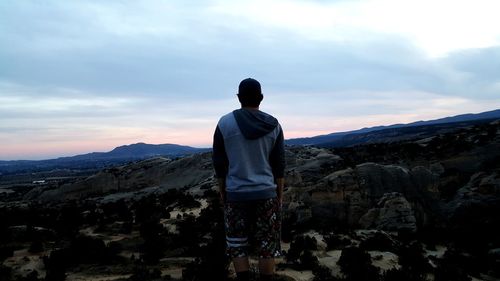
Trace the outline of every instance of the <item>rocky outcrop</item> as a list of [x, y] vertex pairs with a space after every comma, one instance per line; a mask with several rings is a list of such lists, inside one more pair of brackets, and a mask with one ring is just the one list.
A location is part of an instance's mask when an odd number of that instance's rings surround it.
[[476, 204], [487, 204], [490, 202], [494, 202], [500, 199], [500, 171], [495, 171], [491, 173], [481, 172], [474, 174], [466, 185], [458, 190], [454, 198], [446, 206], [446, 210], [449, 215], [453, 214], [457, 209]]
[[343, 169], [344, 167], [343, 159], [328, 149], [312, 147], [293, 147], [287, 150], [286, 155], [287, 170], [286, 181], [290, 186], [304, 186], [316, 184], [321, 178], [335, 170]]
[[[411, 169], [395, 165], [384, 165], [373, 163], [363, 163], [355, 167], [336, 171], [323, 177], [316, 185], [303, 188], [295, 188], [294, 195], [290, 195], [289, 200], [300, 200], [305, 203], [311, 208], [313, 217], [320, 219], [325, 223], [329, 220], [331, 224], [340, 223], [352, 226], [357, 226], [361, 218], [372, 208], [376, 208], [385, 194], [396, 192], [404, 197], [410, 209], [415, 209], [410, 206], [420, 207], [423, 201], [429, 205], [439, 197], [437, 188], [439, 176], [422, 166], [418, 166]], [[427, 208], [416, 208], [421, 213], [417, 217], [425, 221]], [[420, 225], [426, 222], [420, 220]]]
[[447, 217], [455, 221], [461, 221], [473, 219], [472, 214], [481, 214], [481, 217], [476, 219], [486, 220], [493, 215], [494, 217], [492, 221], [498, 220], [496, 213], [500, 210], [500, 171], [497, 170], [490, 173], [485, 172], [481, 172], [474, 174], [466, 185], [458, 190], [454, 198], [444, 206], [444, 212]]
[[370, 209], [367, 213], [360, 218], [359, 225], [364, 228], [371, 228], [390, 231], [399, 231], [404, 230], [413, 232], [417, 230], [416, 219], [410, 204], [401, 193], [394, 192], [384, 194], [375, 208]]
[[176, 188], [189, 188], [203, 182], [212, 177], [213, 173], [210, 154], [205, 152], [204, 154], [196, 154], [176, 160], [160, 157], [137, 162], [127, 165], [106, 169], [94, 175], [77, 182], [63, 185], [56, 189], [50, 189], [48, 190], [43, 188], [35, 189], [26, 194], [24, 199], [29, 200], [36, 200], [44, 202], [50, 202], [77, 199], [84, 199], [101, 196], [114, 193], [129, 193], [133, 195], [132, 191], [137, 191], [154, 187], [163, 189]]

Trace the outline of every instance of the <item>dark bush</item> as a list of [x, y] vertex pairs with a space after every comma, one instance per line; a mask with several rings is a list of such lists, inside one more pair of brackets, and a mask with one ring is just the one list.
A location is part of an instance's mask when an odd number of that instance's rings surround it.
[[435, 277], [434, 281], [447, 281], [451, 280], [456, 281], [470, 281], [472, 280], [468, 275], [463, 268], [461, 268], [456, 265], [452, 264], [442, 263], [435, 269], [434, 274]]
[[96, 238], [81, 235], [77, 237], [72, 241], [69, 249], [72, 260], [75, 264], [84, 263], [104, 263], [108, 261], [108, 252], [105, 244], [103, 240]]
[[312, 251], [308, 249], [306, 249], [300, 256], [299, 261], [300, 259], [300, 269], [302, 270], [306, 270], [311, 269], [311, 270], [319, 265], [319, 262], [317, 257], [313, 255]]
[[449, 248], [445, 253], [442, 258], [437, 260], [437, 267], [435, 271], [436, 278], [441, 278], [438, 280], [445, 280], [448, 276], [456, 278], [460, 281], [463, 280], [469, 280], [468, 274], [479, 276], [481, 272], [485, 272], [487, 269], [487, 262], [471, 254], [465, 253], [458, 249], [453, 248]]
[[70, 264], [71, 256], [68, 249], [60, 249], [54, 250], [50, 253], [50, 256], [45, 256], [43, 259], [46, 271], [46, 276], [45, 280], [50, 281], [64, 281], [66, 278], [66, 269]]
[[352, 245], [352, 241], [350, 239], [341, 237], [341, 236], [334, 234], [330, 234], [325, 236], [324, 237], [324, 241], [326, 242], [327, 246], [327, 250], [333, 250], [342, 249], [344, 248]]
[[39, 253], [43, 251], [44, 251], [43, 241], [42, 243], [41, 241], [37, 239], [31, 243], [29, 248], [28, 251], [28, 252], [33, 253]]
[[420, 275], [419, 274], [415, 275], [411, 272], [403, 269], [397, 269], [393, 268], [385, 272], [383, 276], [382, 280], [387, 281], [399, 281], [403, 280], [406, 281], [427, 281], [426, 276]]
[[399, 263], [404, 271], [411, 277], [411, 280], [425, 280], [427, 273], [431, 271], [432, 269], [426, 257], [424, 257], [424, 251], [422, 245], [418, 242], [413, 242], [408, 245], [401, 246], [398, 251]]
[[178, 197], [178, 199], [177, 203], [179, 208], [184, 208], [188, 209], [193, 208], [197, 208], [201, 207], [201, 203], [194, 198], [191, 194], [187, 193], [180, 193]]
[[160, 269], [152, 269], [150, 270], [146, 267], [142, 266], [138, 266], [133, 269], [133, 273], [132, 274], [127, 280], [132, 281], [144, 281], [171, 280], [170, 276], [165, 276], [167, 277], [162, 278]]
[[12, 279], [12, 270], [11, 268], [6, 266], [2, 264], [0, 264], [0, 280], [3, 281], [11, 281]]
[[153, 237], [147, 238], [141, 248], [142, 253], [141, 256], [142, 260], [147, 264], [154, 264], [158, 263], [160, 259], [164, 256], [165, 251], [167, 247], [167, 244], [164, 238], [157, 236], [159, 237]]
[[162, 205], [159, 199], [154, 196], [150, 196], [141, 199], [133, 204], [131, 208], [135, 210], [135, 222], [142, 223], [148, 221], [157, 221], [166, 215], [165, 205]]
[[38, 272], [36, 270], [32, 270], [32, 271], [25, 276], [26, 277], [21, 277], [16, 280], [18, 281], [37, 281], [42, 280], [38, 278]]
[[78, 232], [79, 227], [81, 226], [84, 220], [81, 210], [77, 207], [75, 203], [71, 204], [67, 203], [69, 204], [61, 208], [60, 213], [56, 220], [55, 224], [55, 228], [58, 234], [68, 237], [73, 238]]
[[342, 250], [341, 256], [337, 264], [341, 267], [341, 271], [344, 273], [346, 281], [363, 281], [367, 280], [374, 281], [380, 280], [379, 269], [371, 264], [371, 256], [365, 251], [357, 247], [349, 247]]
[[7, 258], [13, 256], [14, 250], [15, 249], [13, 246], [5, 245], [0, 245], [0, 262], [1, 262]]
[[110, 243], [110, 247], [107, 247], [101, 239], [80, 235], [72, 240], [69, 246], [70, 247], [53, 250], [50, 255], [44, 257], [44, 263], [47, 270], [47, 274], [50, 274], [51, 278], [55, 278], [58, 280], [62, 280], [64, 274], [67, 269], [78, 264], [103, 264], [107, 265], [122, 259], [123, 258], [117, 256], [119, 250], [115, 243]]
[[386, 281], [400, 281], [407, 280], [407, 277], [404, 271], [400, 269], [392, 268], [394, 269], [390, 269], [384, 272], [383, 276], [383, 280]]
[[292, 263], [296, 269], [302, 270], [311, 269], [317, 264], [317, 258], [312, 255], [312, 250], [317, 250], [317, 242], [315, 238], [307, 236], [299, 235], [294, 239], [290, 245], [290, 248], [286, 254], [286, 259], [288, 263]]
[[[226, 241], [224, 229], [223, 214], [218, 198], [214, 198], [209, 201], [209, 206], [202, 210], [201, 214], [195, 221], [198, 226], [199, 233], [196, 238], [202, 245], [194, 252], [196, 259], [184, 268], [182, 274], [183, 280], [196, 280], [200, 281], [207, 280], [228, 280], [229, 259], [226, 254]], [[183, 234], [190, 229], [186, 226], [184, 226]]]
[[312, 271], [314, 275], [313, 281], [338, 281], [339, 279], [333, 276], [331, 271], [328, 267], [319, 265], [312, 269]]

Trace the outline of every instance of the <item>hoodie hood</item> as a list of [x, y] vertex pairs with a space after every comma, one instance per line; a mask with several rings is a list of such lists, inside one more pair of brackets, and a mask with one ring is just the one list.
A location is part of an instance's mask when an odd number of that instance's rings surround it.
[[233, 114], [240, 130], [244, 136], [248, 139], [257, 139], [269, 133], [275, 129], [278, 124], [278, 120], [272, 116], [268, 114], [258, 110], [244, 109], [233, 110]]

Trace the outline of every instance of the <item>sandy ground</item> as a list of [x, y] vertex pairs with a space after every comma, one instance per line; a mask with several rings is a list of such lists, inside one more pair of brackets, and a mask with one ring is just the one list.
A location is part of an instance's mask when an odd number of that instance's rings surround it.
[[201, 207], [197, 208], [188, 209], [184, 211], [178, 210], [174, 210], [170, 212], [170, 218], [176, 218], [180, 213], [180, 215], [189, 214], [196, 216], [194, 217], [199, 217], [202, 210], [208, 206], [208, 201], [205, 199], [200, 199], [199, 201], [201, 205]]
[[381, 271], [384, 271], [395, 268], [400, 268], [400, 264], [399, 266], [398, 261], [399, 260], [397, 255], [391, 252], [371, 251], [368, 252], [372, 258], [372, 264], [377, 267], [381, 269]]
[[176, 225], [172, 223], [176, 221], [177, 216], [180, 215], [182, 216], [187, 214], [192, 215], [196, 216], [194, 217], [199, 217], [202, 210], [208, 207], [208, 201], [205, 199], [201, 199], [197, 201], [199, 201], [201, 205], [199, 208], [195, 208], [187, 209], [184, 211], [177, 209], [174, 210], [170, 212], [170, 218], [168, 219], [161, 219], [160, 222], [164, 227], [168, 229], [169, 232], [176, 233], [177, 229], [176, 230]]
[[321, 265], [328, 267], [332, 272], [332, 274], [336, 276], [340, 276], [341, 275], [340, 271], [340, 267], [337, 264], [338, 261], [341, 255], [342, 250], [333, 250], [325, 253], [322, 257], [318, 257], [318, 259]]
[[427, 257], [432, 256], [434, 256], [438, 258], [442, 258], [447, 249], [447, 247], [438, 245], [434, 251], [426, 250], [424, 255]]
[[283, 270], [277, 272], [278, 275], [288, 276], [288, 277], [292, 278], [297, 281], [311, 281], [314, 277], [312, 271], [298, 271], [291, 269], [287, 268]]
[[173, 278], [178, 279], [182, 279], [182, 268], [169, 268], [161, 270], [162, 276], [169, 275]]
[[[4, 264], [13, 268], [17, 274], [25, 275], [29, 273], [33, 270], [37, 270], [39, 274], [39, 278], [43, 278], [45, 274], [43, 262], [41, 257], [48, 254], [47, 252], [35, 254], [29, 253], [26, 248], [14, 252], [13, 257], [7, 258]], [[331, 270], [333, 275], [338, 277], [342, 276], [340, 268], [337, 264], [342, 252], [341, 250], [337, 250], [327, 251], [327, 246], [322, 235], [313, 231], [305, 233], [305, 234], [316, 239], [318, 246], [318, 250], [313, 252], [321, 264], [327, 267]], [[101, 281], [125, 279], [131, 276], [131, 274], [98, 272], [94, 274], [89, 274], [89, 272], [68, 272], [67, 281], [83, 281], [90, 280]], [[165, 258], [160, 261], [162, 265], [161, 270], [163, 276], [169, 275], [173, 278], [179, 279], [182, 278], [182, 270], [183, 266], [193, 260], [190, 258], [173, 258]], [[372, 251], [368, 251], [372, 258], [373, 265], [381, 269], [381, 272], [394, 268], [399, 268], [397, 256], [393, 252]], [[95, 227], [88, 227], [80, 230], [80, 233], [93, 237], [97, 237], [104, 240], [107, 243], [124, 239], [131, 239], [138, 235], [137, 233], [114, 235], [108, 235], [95, 232]], [[314, 277], [311, 270], [299, 271], [288, 268], [277, 270], [277, 274], [285, 276], [297, 281], [311, 281]], [[175, 210], [171, 212], [171, 218], [162, 222], [168, 227], [175, 227], [170, 223], [175, 220], [177, 214], [182, 214], [191, 213], [198, 217], [202, 209], [206, 208], [208, 204], [206, 200], [200, 200], [201, 207], [183, 211]], [[434, 251], [426, 250], [425, 257], [433, 256], [440, 258], [445, 254], [446, 247], [438, 245]], [[251, 265], [254, 271], [258, 271], [258, 261], [255, 259], [251, 259]], [[290, 248], [290, 243], [282, 243], [282, 250], [288, 251]], [[485, 281], [496, 280], [486, 277], [484, 279], [472, 278], [473, 281]], [[284, 257], [276, 259], [277, 264], [284, 263]], [[121, 254], [130, 258], [131, 252]], [[360, 231], [359, 234], [366, 235], [368, 231]], [[132, 253], [138, 258], [141, 253]], [[235, 275], [231, 265], [230, 270], [232, 275]]]
[[12, 257], [7, 258], [4, 262], [5, 265], [11, 267], [15, 272], [24, 276], [34, 270], [37, 270], [39, 278], [45, 277], [45, 273], [43, 261], [41, 257], [47, 254], [47, 252], [43, 252], [34, 254], [28, 252], [28, 249], [23, 249], [15, 251]]
[[317, 242], [318, 250], [325, 250], [327, 249], [327, 245], [325, 241], [324, 240], [323, 235], [322, 235], [317, 232], [313, 231], [310, 231], [304, 234], [307, 235], [307, 236], [315, 238]]
[[81, 229], [79, 232], [82, 234], [87, 236], [101, 239], [106, 243], [123, 240], [124, 239], [131, 239], [137, 236], [137, 232], [135, 236], [134, 233], [128, 234], [111, 235], [107, 235], [95, 232], [96, 227], [86, 227], [88, 228]]
[[[311, 231], [304, 234], [316, 239], [318, 247], [318, 250], [313, 252], [317, 256], [320, 264], [329, 268], [334, 276], [341, 277], [341, 270], [337, 263], [341, 256], [342, 250], [335, 250], [327, 251], [327, 246], [322, 235], [313, 231]], [[377, 267], [380, 268], [381, 272], [394, 268], [399, 268], [397, 255], [391, 252], [373, 251], [368, 251], [372, 258], [372, 264]], [[312, 271], [302, 271], [302, 272], [287, 268], [286, 269], [277, 273], [288, 276], [298, 281], [309, 281], [313, 279]], [[443, 247], [437, 247], [436, 253], [431, 253], [439, 256], [443, 254], [445, 250]], [[371, 230], [361, 230], [357, 233], [361, 235], [367, 235], [371, 233]], [[289, 250], [291, 244], [287, 243], [282, 243], [282, 250]]]
[[14, 191], [9, 188], [0, 187], [0, 194], [4, 193], [7, 194], [13, 193]]
[[121, 275], [87, 275], [83, 273], [68, 273], [67, 276], [66, 281], [108, 281], [120, 279], [127, 278], [131, 276], [131, 274]]

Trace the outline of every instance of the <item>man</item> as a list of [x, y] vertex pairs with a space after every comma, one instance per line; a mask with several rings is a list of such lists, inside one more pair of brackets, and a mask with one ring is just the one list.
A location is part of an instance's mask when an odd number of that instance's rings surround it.
[[261, 280], [272, 280], [275, 268], [274, 258], [280, 255], [281, 207], [283, 195], [285, 162], [284, 157], [284, 139], [282, 129], [277, 119], [270, 115], [259, 110], [259, 106], [263, 98], [260, 83], [253, 78], [243, 79], [239, 85], [238, 98], [241, 104], [241, 109], [235, 110], [220, 119], [214, 134], [213, 149], [213, 163], [218, 181], [221, 199], [224, 205], [224, 214], [227, 245], [228, 254], [232, 259], [238, 280], [249, 280], [249, 272], [248, 247], [252, 240], [258, 244], [259, 262], [259, 268]]

